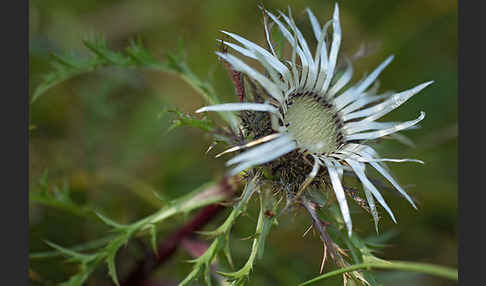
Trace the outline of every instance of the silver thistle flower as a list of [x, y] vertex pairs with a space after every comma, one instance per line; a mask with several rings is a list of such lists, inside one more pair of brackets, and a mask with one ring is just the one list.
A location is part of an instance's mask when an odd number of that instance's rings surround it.
[[[410, 161], [424, 163], [413, 159], [394, 159], [380, 158], [373, 148], [365, 144], [366, 140], [375, 139], [414, 127], [426, 115], [422, 111], [417, 119], [404, 122], [380, 122], [376, 121], [405, 102], [433, 82], [427, 82], [405, 91], [394, 93], [377, 94], [378, 85], [374, 83], [379, 75], [392, 60], [393, 56], [389, 57], [372, 72], [359, 82], [343, 90], [352, 78], [353, 68], [350, 61], [346, 60], [346, 70], [337, 78], [336, 70], [338, 54], [342, 38], [338, 6], [336, 3], [332, 19], [322, 26], [310, 10], [307, 10], [317, 44], [314, 56], [292, 17], [280, 12], [280, 19], [270, 12], [265, 11], [291, 46], [292, 56], [290, 60], [280, 61], [271, 43], [269, 26], [265, 18], [265, 31], [268, 50], [237, 35], [229, 32], [222, 31], [240, 44], [224, 43], [244, 56], [258, 61], [265, 69], [268, 76], [262, 74], [231, 54], [217, 52], [218, 56], [231, 65], [234, 70], [244, 74], [261, 85], [270, 97], [263, 103], [240, 102], [202, 107], [195, 112], [216, 111], [252, 111], [265, 112], [270, 115], [273, 133], [259, 138], [245, 145], [233, 147], [223, 153], [250, 148], [228, 161], [227, 165], [236, 165], [230, 172], [231, 176], [251, 167], [268, 163], [294, 150], [313, 157], [312, 168], [304, 184], [309, 184], [316, 176], [321, 168], [326, 168], [342, 214], [349, 236], [352, 231], [352, 222], [343, 187], [341, 182], [344, 170], [354, 172], [363, 185], [368, 205], [376, 224], [378, 220], [375, 199], [384, 207], [395, 223], [396, 221], [392, 211], [379, 191], [365, 174], [365, 168], [368, 163], [380, 173], [416, 208], [414, 202], [388, 171], [384, 161], [399, 162]], [[326, 36], [331, 25], [333, 30], [330, 44], [326, 43]]]

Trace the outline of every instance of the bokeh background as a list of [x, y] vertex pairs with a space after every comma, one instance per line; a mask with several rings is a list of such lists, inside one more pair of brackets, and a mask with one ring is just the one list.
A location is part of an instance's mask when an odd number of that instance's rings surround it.
[[[211, 142], [202, 130], [183, 126], [166, 134], [171, 119], [169, 115], [159, 116], [165, 106], [172, 106], [189, 113], [204, 105], [203, 99], [180, 78], [158, 72], [113, 68], [80, 75], [51, 89], [30, 106], [30, 124], [35, 126], [30, 133], [30, 192], [40, 191], [37, 182], [47, 168], [49, 185], [68, 186], [76, 203], [98, 210], [120, 222], [130, 222], [156, 211], [162, 204], [151, 194], [154, 190], [166, 198], [175, 198], [210, 180], [221, 177], [225, 169], [224, 160], [212, 156], [224, 146], [217, 146], [214, 152], [204, 155]], [[388, 192], [384, 192], [399, 219], [396, 225], [385, 215], [380, 230], [390, 238], [378, 254], [382, 258], [434, 263], [457, 268], [457, 102], [458, 98], [457, 83], [457, 0], [339, 1], [343, 34], [342, 53], [351, 56], [364, 44], [371, 53], [355, 61], [355, 80], [359, 79], [392, 53], [396, 55], [394, 62], [380, 76], [381, 90], [403, 90], [429, 80], [436, 82], [384, 119], [397, 120], [415, 119], [422, 109], [427, 115], [419, 130], [408, 131], [406, 135], [415, 141], [417, 147], [411, 148], [394, 141], [387, 141], [377, 147], [380, 153], [395, 157], [419, 158], [426, 162], [424, 166], [411, 163], [389, 164], [395, 175], [419, 203], [419, 209], [415, 210], [404, 200]], [[333, 1], [198, 1], [194, 0], [82, 1], [30, 0], [29, 10], [30, 92], [34, 90], [46, 72], [51, 71], [49, 53], [70, 53], [84, 57], [90, 53], [82, 44], [84, 37], [103, 35], [111, 49], [124, 49], [132, 39], [140, 35], [146, 48], [163, 61], [165, 51], [173, 51], [182, 46], [189, 66], [202, 78], [210, 80], [223, 101], [234, 101], [235, 96], [231, 81], [213, 52], [219, 48], [215, 39], [223, 37], [219, 30], [235, 32], [257, 43], [265, 41], [259, 3], [272, 10], [291, 7], [297, 23], [306, 35], [311, 36], [312, 31], [304, 9], [310, 7], [322, 24], [332, 16]], [[284, 218], [272, 231], [266, 245], [264, 258], [255, 265], [250, 285], [295, 285], [318, 275], [322, 250], [321, 242], [316, 235], [301, 236], [311, 222], [303, 211]], [[50, 240], [66, 247], [106, 236], [107, 228], [95, 218], [82, 212], [76, 213], [30, 201], [29, 216], [31, 253], [50, 250], [42, 240]], [[59, 257], [30, 260], [31, 284], [36, 285], [54, 285], [68, 278], [77, 268]], [[256, 210], [250, 210], [250, 216], [242, 217], [234, 229], [232, 245], [236, 264], [241, 265], [247, 257], [250, 241], [244, 240], [254, 229]], [[419, 274], [387, 271], [378, 274], [384, 285], [450, 285], [449, 281]], [[178, 282], [190, 271], [189, 254], [180, 248], [169, 262], [153, 274], [162, 281]], [[141, 254], [140, 243], [134, 242], [121, 251], [118, 258], [118, 272], [122, 278]], [[372, 218], [356, 208], [352, 223], [362, 236], [374, 236]], [[179, 216], [160, 226], [158, 235], [161, 240], [190, 218]], [[88, 285], [111, 285], [106, 270], [102, 268], [93, 275]], [[326, 280], [323, 285], [341, 285], [341, 277]], [[224, 217], [224, 212], [207, 229], [213, 229]]]

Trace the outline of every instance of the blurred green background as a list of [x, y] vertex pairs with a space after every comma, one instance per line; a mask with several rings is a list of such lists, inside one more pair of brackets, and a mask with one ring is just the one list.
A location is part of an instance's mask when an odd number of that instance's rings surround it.
[[[30, 174], [31, 192], [38, 191], [38, 180], [48, 168], [49, 185], [68, 186], [76, 203], [94, 208], [121, 222], [130, 222], [156, 211], [161, 204], [152, 196], [152, 189], [168, 198], [175, 198], [210, 180], [221, 177], [225, 170], [225, 158], [215, 159], [214, 154], [225, 146], [217, 146], [215, 151], [204, 155], [211, 142], [208, 136], [198, 129], [183, 127], [166, 134], [171, 116], [158, 116], [165, 106], [172, 106], [189, 113], [204, 105], [203, 99], [180, 78], [162, 73], [129, 69], [109, 68], [78, 76], [51, 89], [30, 106], [30, 124], [35, 126], [30, 135]], [[386, 120], [411, 120], [422, 110], [427, 114], [421, 129], [405, 132], [417, 145], [414, 149], [388, 140], [377, 147], [378, 151], [391, 157], [419, 158], [426, 162], [424, 166], [411, 163], [389, 164], [395, 175], [418, 202], [418, 212], [407, 201], [386, 191], [382, 191], [398, 217], [397, 226], [386, 216], [381, 222], [380, 229], [392, 237], [378, 255], [384, 258], [424, 262], [457, 267], [457, 96], [457, 0], [353, 1], [339, 1], [343, 34], [342, 54], [351, 56], [364, 44], [373, 52], [356, 61], [354, 80], [358, 80], [392, 53], [396, 55], [394, 62], [380, 76], [381, 90], [403, 90], [429, 80], [436, 82], [407, 103], [387, 116]], [[34, 90], [46, 72], [51, 71], [49, 53], [71, 53], [81, 57], [89, 55], [81, 41], [88, 36], [103, 35], [111, 49], [124, 49], [132, 39], [140, 35], [145, 46], [158, 59], [164, 60], [164, 52], [176, 50], [182, 45], [188, 64], [201, 78], [210, 80], [223, 101], [235, 101], [231, 80], [213, 52], [219, 48], [215, 39], [223, 37], [219, 30], [235, 32], [257, 43], [264, 42], [263, 22], [258, 3], [273, 11], [290, 7], [298, 25], [310, 39], [312, 31], [304, 9], [309, 6], [322, 24], [332, 16], [332, 1], [197, 1], [193, 0], [85, 1], [31, 0], [29, 6], [30, 92]], [[321, 243], [317, 235], [301, 236], [311, 222], [303, 211], [293, 216], [287, 216], [273, 229], [267, 242], [264, 257], [254, 268], [250, 285], [294, 285], [318, 275], [322, 250]], [[73, 213], [31, 202], [29, 216], [31, 252], [50, 250], [42, 240], [50, 240], [66, 247], [106, 236], [108, 228], [90, 215]], [[30, 264], [32, 283], [38, 285], [53, 285], [68, 278], [76, 268], [58, 258], [32, 259]], [[254, 229], [256, 210], [249, 210], [255, 216], [242, 217], [232, 233], [235, 262], [240, 266], [247, 257], [250, 241], [241, 239], [251, 234]], [[419, 274], [387, 271], [378, 273], [384, 285], [449, 285], [449, 281]], [[180, 248], [172, 259], [153, 275], [164, 281], [180, 281], [190, 270], [189, 255]], [[132, 243], [120, 253], [118, 259], [120, 277], [127, 273], [140, 254], [140, 244]], [[374, 235], [372, 217], [354, 207], [353, 226], [364, 237]], [[161, 240], [189, 218], [178, 217], [159, 227]], [[105, 269], [101, 268], [89, 281], [88, 285], [107, 285], [111, 283]], [[341, 285], [341, 277], [326, 280], [322, 285]], [[206, 229], [213, 229], [224, 217], [223, 213]]]

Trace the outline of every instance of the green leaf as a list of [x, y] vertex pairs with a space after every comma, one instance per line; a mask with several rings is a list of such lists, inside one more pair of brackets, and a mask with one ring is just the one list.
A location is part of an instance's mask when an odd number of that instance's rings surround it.
[[96, 211], [93, 211], [102, 221], [103, 222], [107, 225], [112, 227], [116, 229], [116, 230], [120, 230], [128, 228], [127, 227], [127, 225], [123, 225], [116, 222], [107, 217]]
[[216, 230], [209, 232], [198, 232], [204, 234], [214, 236], [215, 238], [212, 243], [204, 253], [199, 258], [190, 261], [194, 263], [193, 269], [179, 285], [180, 286], [186, 285], [203, 274], [206, 283], [210, 283], [209, 272], [210, 274], [210, 266], [219, 252], [224, 251], [229, 263], [232, 264], [231, 256], [229, 254], [229, 233], [233, 225], [254, 193], [259, 189], [260, 174], [257, 174], [247, 183], [240, 197], [238, 202], [223, 224], [219, 226]]
[[[83, 40], [83, 45], [93, 54], [87, 58], [80, 58], [65, 54], [57, 55], [53, 54], [51, 64], [53, 70], [45, 75], [42, 81], [34, 90], [31, 100], [31, 104], [51, 88], [63, 82], [79, 75], [97, 70], [101, 68], [111, 67], [147, 69], [170, 73], [180, 76], [183, 80], [191, 86], [205, 99], [207, 103], [212, 105], [221, 103], [213, 87], [209, 82], [201, 80], [188, 66], [182, 54], [182, 46], [179, 52], [174, 53], [167, 52], [167, 62], [163, 62], [155, 59], [149, 51], [144, 48], [140, 36], [137, 41], [131, 40], [129, 46], [123, 51], [114, 51], [108, 48], [105, 40], [101, 37], [95, 37], [95, 38]], [[231, 113], [218, 113], [221, 117], [229, 123], [233, 130], [237, 130], [236, 126], [237, 120], [236, 116]]]
[[[65, 255], [69, 256], [73, 262], [79, 262], [81, 267], [79, 272], [71, 277], [64, 285], [82, 285], [93, 271], [98, 265], [100, 261], [104, 261], [108, 266], [108, 272], [114, 283], [118, 285], [118, 279], [116, 269], [115, 257], [120, 247], [128, 243], [133, 236], [147, 229], [151, 236], [152, 247], [155, 249], [156, 237], [156, 224], [172, 216], [179, 214], [185, 214], [194, 209], [222, 201], [228, 197], [233, 191], [228, 191], [228, 184], [232, 184], [230, 179], [225, 179], [218, 184], [208, 183], [203, 185], [194, 191], [178, 199], [171, 201], [168, 205], [151, 215], [130, 224], [122, 225], [96, 212], [96, 214], [103, 222], [112, 227], [119, 233], [116, 236], [112, 237], [106, 246], [94, 254], [90, 255], [82, 254], [69, 249], [63, 248], [51, 243], [53, 247]], [[219, 252], [222, 242], [219, 242], [212, 247], [213, 251], [209, 260], [213, 259], [215, 254]], [[201, 260], [202, 264], [207, 263]]]
[[108, 253], [105, 260], [107, 264], [108, 268], [108, 272], [113, 281], [116, 285], [119, 285], [118, 279], [117, 277], [115, 260], [117, 251], [124, 243], [125, 242], [119, 239], [112, 243], [111, 242], [107, 248]]
[[156, 226], [152, 224], [150, 227], [151, 243], [152, 248], [154, 253], [158, 256], [157, 241], [156, 233], [157, 234]]
[[[105, 245], [115, 237], [116, 236], [108, 236], [99, 239], [73, 246], [69, 247], [68, 249], [72, 251], [83, 251], [90, 250], [102, 247], [104, 245]], [[29, 259], [41, 259], [55, 257], [62, 255], [63, 255], [62, 252], [58, 251], [59, 250], [55, 250], [53, 251], [37, 252], [29, 254]]]
[[217, 254], [221, 249], [224, 245], [225, 236], [218, 236], [211, 244], [208, 248], [202, 255], [195, 259], [190, 262], [195, 263], [192, 271], [186, 276], [184, 280], [180, 282], [178, 286], [184, 286], [189, 284], [190, 282], [199, 277], [199, 276], [203, 271], [204, 278], [207, 283], [211, 283], [211, 279], [209, 277], [210, 266]]
[[80, 253], [60, 246], [51, 242], [46, 241], [47, 244], [66, 256], [69, 257], [68, 261], [80, 263], [80, 268], [78, 272], [74, 275], [67, 281], [59, 285], [66, 286], [79, 286], [83, 285], [90, 275], [94, 270], [102, 259], [103, 255], [102, 253], [93, 254], [89, 255]]
[[59, 284], [62, 286], [79, 286], [84, 285], [86, 281], [96, 268], [101, 261], [101, 258], [99, 254], [98, 255], [94, 255], [93, 258], [81, 264], [80, 270], [67, 281]]
[[65, 211], [77, 216], [81, 217], [85, 217], [92, 218], [94, 217], [90, 210], [88, 206], [79, 205], [73, 201], [70, 195], [70, 189], [69, 184], [65, 181], [64, 185], [62, 189], [56, 186], [51, 187], [48, 183], [48, 173], [47, 168], [41, 177], [38, 181], [38, 183], [40, 190], [36, 191], [35, 192], [33, 187], [29, 193], [29, 204], [35, 203], [55, 208], [60, 210]]
[[264, 195], [260, 193], [260, 211], [256, 229], [254, 236], [251, 252], [249, 257], [247, 261], [243, 267], [237, 271], [233, 272], [217, 272], [220, 274], [231, 278], [233, 281], [232, 285], [243, 285], [248, 279], [254, 264], [257, 256], [259, 256], [260, 252], [263, 252], [264, 246], [264, 242], [269, 232], [270, 228], [276, 221], [276, 216], [267, 216], [267, 210], [272, 210], [275, 214], [277, 205], [271, 192], [272, 191], [267, 190]]
[[231, 268], [234, 268], [233, 260], [232, 259], [230, 247], [229, 232], [226, 234], [226, 238], [224, 241], [224, 246], [222, 249], [223, 253]]
[[138, 37], [137, 42], [132, 39], [130, 40], [130, 44], [126, 49], [125, 51], [128, 56], [135, 62], [140, 65], [143, 66], [151, 67], [151, 66], [155, 67], [158, 66], [153, 64], [158, 62], [157, 61], [148, 51], [143, 48], [143, 43], [142, 45], [141, 37]]
[[49, 241], [43, 241], [47, 244], [58, 251], [62, 254], [70, 258], [69, 260], [72, 261], [83, 262], [90, 259], [93, 256], [89, 255], [83, 254], [61, 246]]
[[92, 40], [83, 40], [83, 44], [91, 51], [98, 56], [98, 60], [100, 60], [100, 64], [110, 65], [124, 66], [128, 65], [130, 61], [123, 54], [111, 50], [107, 48], [106, 42], [103, 38], [99, 37]]

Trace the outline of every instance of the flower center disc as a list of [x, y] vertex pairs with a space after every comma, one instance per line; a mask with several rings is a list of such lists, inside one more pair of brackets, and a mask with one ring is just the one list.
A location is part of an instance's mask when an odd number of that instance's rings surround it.
[[323, 101], [324, 100], [312, 95], [294, 95], [289, 102], [287, 111], [285, 118], [288, 125], [288, 131], [293, 138], [297, 141], [299, 148], [304, 149], [316, 154], [322, 154], [336, 151], [339, 147], [342, 136], [336, 123], [340, 121], [331, 106]]

